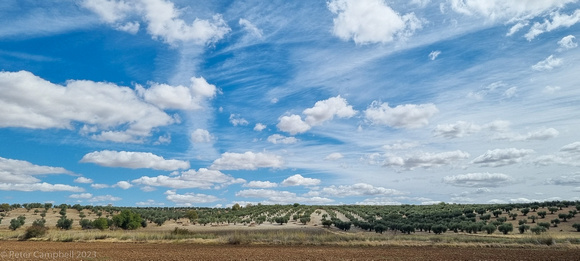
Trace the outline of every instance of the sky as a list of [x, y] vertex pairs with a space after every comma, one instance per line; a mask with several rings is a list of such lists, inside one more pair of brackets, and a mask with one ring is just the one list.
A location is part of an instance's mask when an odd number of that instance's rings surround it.
[[254, 1], [108, 0], [9, 0], [0, 2], [0, 201], [11, 203], [44, 202], [90, 205], [227, 207], [236, 204], [299, 204], [320, 205], [356, 204], [379, 205], [458, 203], [511, 203], [556, 200], [580, 200], [580, 28], [580, 4], [578, 0], [389, 0]]

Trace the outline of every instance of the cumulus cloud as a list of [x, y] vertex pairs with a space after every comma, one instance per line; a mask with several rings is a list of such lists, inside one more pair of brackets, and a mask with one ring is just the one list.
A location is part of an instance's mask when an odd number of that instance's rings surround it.
[[458, 121], [453, 124], [438, 124], [434, 130], [434, 136], [440, 136], [451, 139], [456, 138], [464, 137], [477, 132], [481, 130], [481, 126], [471, 123], [463, 121]]
[[418, 19], [414, 13], [408, 13], [402, 16], [394, 10], [382, 0], [333, 0], [328, 2], [328, 9], [337, 16], [333, 20], [334, 25], [333, 30], [334, 35], [344, 40], [352, 40], [357, 44], [384, 43], [391, 42], [396, 38], [407, 37], [411, 35], [417, 30], [422, 28], [422, 21]]
[[278, 134], [273, 134], [267, 138], [267, 141], [272, 143], [275, 144], [293, 144], [299, 141], [294, 137], [288, 137]]
[[358, 183], [351, 185], [345, 185], [335, 186], [335, 185], [323, 188], [320, 192], [325, 195], [340, 197], [357, 196], [383, 196], [402, 195], [406, 193], [393, 189], [389, 189], [382, 187], [376, 187], [372, 185], [364, 183]]
[[469, 174], [464, 174], [452, 176], [447, 176], [443, 178], [443, 182], [453, 186], [468, 187], [496, 187], [509, 185], [513, 179], [509, 176], [505, 174], [497, 173], [467, 173]]
[[413, 155], [402, 157], [388, 154], [383, 162], [383, 166], [399, 167], [406, 170], [412, 170], [416, 168], [423, 168], [427, 169], [441, 166], [450, 165], [457, 161], [465, 159], [469, 157], [469, 153], [458, 150], [452, 151], [437, 153], [417, 153]]
[[240, 117], [240, 115], [236, 114], [231, 114], [229, 118], [230, 122], [233, 126], [239, 126], [237, 125], [244, 126], [245, 126], [249, 124], [249, 122], [245, 119]]
[[266, 125], [261, 123], [257, 123], [254, 128], [255, 131], [260, 131], [264, 130], [267, 126]]
[[177, 194], [175, 190], [169, 190], [165, 192], [166, 199], [177, 204], [187, 206], [193, 206], [194, 204], [207, 203], [218, 201], [220, 199], [217, 197], [212, 195], [200, 194], [191, 192], [183, 194]]
[[233, 153], [227, 152], [222, 154], [220, 158], [216, 159], [211, 166], [212, 169], [225, 170], [254, 170], [260, 168], [281, 168], [283, 164], [282, 157], [274, 154], [266, 153], [256, 153], [249, 151], [244, 153]]
[[81, 123], [87, 126], [82, 134], [93, 134], [92, 138], [120, 142], [140, 142], [141, 138], [150, 136], [153, 129], [171, 124], [175, 122], [173, 118], [155, 106], [140, 100], [136, 94], [131, 88], [118, 86], [110, 83], [74, 80], [67, 81], [65, 85], [54, 84], [45, 80], [26, 71], [17, 72], [0, 72], [0, 127], [18, 127], [36, 129], [56, 128], [61, 129], [74, 129], [74, 123]]
[[334, 202], [334, 200], [328, 198], [320, 197], [307, 197], [299, 196], [295, 193], [286, 191], [280, 191], [264, 189], [250, 189], [246, 190], [241, 190], [236, 193], [236, 197], [255, 198], [264, 198], [263, 203], [268, 204], [290, 204], [294, 203], [313, 204], [328, 204]]
[[0, 183], [0, 190], [9, 191], [20, 191], [29, 192], [33, 191], [52, 192], [61, 192], [65, 191], [74, 192], [83, 192], [84, 189], [76, 186], [72, 186], [63, 184], [51, 184], [44, 182], [40, 183], [25, 184], [11, 183]]
[[534, 161], [535, 164], [544, 166], [554, 164], [573, 166], [577, 167], [580, 166], [580, 142], [573, 142], [562, 147], [557, 154], [553, 155], [546, 155], [538, 157]]
[[550, 19], [545, 19], [543, 23], [535, 22], [528, 32], [525, 35], [526, 39], [529, 41], [533, 40], [537, 36], [546, 32], [549, 32], [562, 27], [569, 27], [576, 24], [580, 21], [580, 9], [576, 9], [572, 15], [561, 14], [558, 12], [554, 12], [550, 14]]
[[561, 50], [565, 50], [575, 48], [578, 46], [578, 43], [573, 40], [575, 40], [575, 36], [571, 35], [570, 35], [563, 37], [559, 42], [558, 40], [558, 45], [559, 45]]
[[304, 122], [299, 115], [292, 114], [294, 115], [287, 116], [283, 116], [279, 118], [279, 122], [277, 125], [278, 129], [282, 131], [287, 132], [293, 135], [300, 133], [303, 133], [311, 129], [311, 126]]
[[344, 157], [341, 153], [335, 152], [336, 153], [332, 153], [328, 155], [323, 159], [325, 160], [331, 160], [331, 161], [340, 159]]
[[257, 38], [262, 38], [263, 36], [263, 32], [253, 24], [249, 21], [245, 19], [241, 18], [239, 20], [239, 25], [249, 34]]
[[251, 181], [247, 183], [242, 185], [243, 187], [258, 188], [273, 188], [278, 186], [278, 184], [273, 182], [267, 181]]
[[150, 87], [146, 89], [140, 85], [136, 85], [136, 92], [146, 101], [162, 109], [194, 110], [203, 109], [202, 102], [206, 99], [215, 97], [217, 90], [216, 86], [208, 83], [203, 77], [191, 77], [191, 86], [181, 86], [183, 85], [174, 86], [156, 83], [150, 83]]
[[429, 122], [429, 119], [439, 111], [434, 104], [422, 104], [418, 105], [412, 104], [399, 105], [393, 108], [389, 107], [388, 103], [382, 103], [374, 100], [364, 113], [367, 120], [369, 120], [372, 124], [385, 125], [395, 128], [418, 128], [426, 126]]
[[214, 43], [223, 38], [231, 30], [220, 15], [214, 15], [211, 20], [195, 18], [189, 25], [180, 17], [184, 11], [176, 8], [172, 2], [164, 0], [141, 0], [137, 1], [97, 0], [86, 0], [82, 2], [82, 6], [98, 14], [102, 20], [116, 28], [119, 28], [122, 22], [131, 17], [138, 16], [147, 26], [147, 32], [155, 39], [160, 39], [167, 43], [172, 44], [179, 42], [192, 42], [198, 44], [207, 44]]
[[95, 196], [89, 199], [88, 202], [97, 203], [108, 203], [122, 200], [122, 198], [110, 195], [102, 195], [100, 196]]
[[147, 168], [159, 170], [168, 170], [187, 169], [190, 165], [188, 161], [174, 160], [167, 160], [160, 156], [146, 152], [138, 152], [116, 151], [105, 150], [103, 151], [97, 151], [86, 154], [81, 160], [80, 162], [87, 163], [94, 163], [101, 166], [112, 167], [119, 167], [136, 169], [141, 168]]
[[535, 152], [533, 151], [535, 150], [527, 149], [505, 148], [507, 149], [499, 149], [489, 150], [485, 153], [475, 158], [472, 162], [473, 164], [477, 164], [482, 167], [498, 167], [520, 163], [522, 159], [531, 154]]
[[562, 176], [554, 178], [550, 178], [546, 180], [547, 185], [548, 184], [554, 185], [571, 186], [576, 186], [580, 185], [580, 175], [573, 175], [571, 176]]
[[113, 187], [117, 187], [125, 190], [131, 188], [133, 185], [130, 183], [126, 181], [121, 181], [117, 182], [114, 186], [113, 184]]
[[191, 133], [191, 141], [194, 143], [208, 143], [212, 141], [214, 139], [212, 135], [207, 130], [203, 129], [197, 129]]
[[110, 186], [106, 184], [102, 184], [96, 183], [98, 184], [91, 184], [91, 188], [98, 189], [109, 188]]
[[441, 54], [441, 51], [437, 50], [435, 51], [433, 51], [428, 55], [429, 59], [433, 61], [434, 60]]
[[324, 122], [332, 120], [335, 116], [341, 118], [352, 118], [357, 112], [353, 108], [346, 100], [338, 95], [338, 96], [316, 102], [314, 107], [305, 109], [302, 114], [306, 115], [304, 122], [299, 115], [281, 116], [277, 127], [282, 131], [288, 132], [293, 135], [305, 132], [309, 130], [314, 126], [322, 125]]
[[77, 199], [89, 199], [93, 197], [93, 194], [89, 193], [81, 193], [79, 194], [72, 194], [68, 197], [70, 198]]
[[161, 175], [154, 177], [143, 176], [132, 181], [132, 183], [141, 185], [154, 187], [161, 186], [175, 189], [196, 188], [206, 189], [217, 188], [221, 188], [233, 184], [245, 183], [245, 180], [233, 177], [225, 174], [217, 170], [210, 170], [205, 168], [201, 168], [197, 171], [192, 169], [191, 170], [183, 171], [173, 176], [169, 176]]
[[569, 3], [577, 0], [560, 0], [540, 1], [530, 0], [514, 1], [492, 0], [471, 0], [467, 1], [461, 0], [450, 0], [449, 3], [453, 11], [467, 15], [476, 15], [484, 17], [491, 20], [519, 20], [532, 18], [543, 14], [555, 8], [560, 8]]
[[311, 178], [306, 178], [299, 174], [294, 174], [296, 175], [291, 176], [284, 180], [280, 183], [284, 186], [315, 186], [320, 184], [322, 180]]
[[75, 183], [81, 183], [88, 184], [93, 183], [93, 180], [89, 178], [83, 177], [79, 177], [74, 180]]
[[36, 165], [31, 163], [27, 161], [11, 159], [0, 157], [0, 171], [8, 173], [15, 175], [35, 175], [58, 174], [71, 174], [72, 172], [65, 169], [61, 167], [56, 167]]
[[566, 145], [561, 148], [560, 151], [564, 152], [573, 153], [580, 153], [580, 142], [575, 142]]
[[538, 71], [549, 71], [561, 65], [562, 63], [562, 59], [560, 58], [554, 58], [553, 55], [550, 55], [549, 57], [544, 60], [539, 62], [531, 67], [533, 68], [531, 69]]

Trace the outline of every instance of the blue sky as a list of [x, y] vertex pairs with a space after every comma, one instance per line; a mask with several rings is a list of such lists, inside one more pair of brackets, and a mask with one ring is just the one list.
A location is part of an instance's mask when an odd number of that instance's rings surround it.
[[297, 1], [204, 1], [134, 0], [6, 1], [0, 3], [0, 200], [11, 203], [36, 202], [131, 206], [228, 206], [236, 204], [432, 204], [440, 202], [469, 203], [502, 203], [553, 200], [580, 200], [580, 81], [577, 75], [580, 70], [580, 4], [575, 0], [516, 1], [482, 0], [423, 0], [401, 1], [365, 0]]

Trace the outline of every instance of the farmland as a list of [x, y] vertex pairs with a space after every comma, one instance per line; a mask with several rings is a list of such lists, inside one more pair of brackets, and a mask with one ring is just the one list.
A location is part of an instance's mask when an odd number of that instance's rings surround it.
[[[202, 253], [225, 253], [214, 248], [224, 248], [231, 256], [216, 257], [216, 259], [240, 259], [249, 255], [258, 259], [271, 259], [282, 249], [292, 260], [294, 250], [296, 259], [377, 259], [407, 259], [413, 257], [419, 259], [433, 255], [440, 259], [451, 259], [462, 256], [460, 252], [478, 254], [478, 259], [490, 259], [504, 251], [502, 260], [509, 256], [540, 260], [550, 256], [562, 260], [570, 259], [580, 248], [580, 234], [577, 227], [580, 220], [576, 215], [580, 206], [579, 202], [562, 201], [522, 204], [471, 205], [441, 204], [425, 206], [408, 205], [394, 206], [355, 206], [261, 205], [235, 206], [228, 208], [143, 208], [105, 206], [57, 205], [36, 203], [22, 204], [2, 204], [0, 231], [2, 249], [24, 252], [28, 249], [40, 249], [48, 251], [70, 249], [98, 251], [105, 260], [120, 260], [116, 253], [127, 251], [133, 255], [123, 255], [128, 260], [138, 260], [140, 255], [160, 255], [154, 249], [161, 246], [168, 255], [158, 260], [186, 260], [184, 253], [197, 249], [200, 259], [205, 259]], [[331, 249], [340, 249], [340, 255], [334, 256], [328, 254]]]

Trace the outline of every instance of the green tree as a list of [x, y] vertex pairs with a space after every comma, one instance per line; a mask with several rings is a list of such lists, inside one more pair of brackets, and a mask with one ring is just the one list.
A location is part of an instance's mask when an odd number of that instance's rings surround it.
[[137, 229], [142, 226], [142, 221], [143, 221], [142, 217], [138, 214], [130, 210], [123, 210], [120, 214], [113, 216], [112, 220], [114, 225], [120, 228], [128, 230], [133, 230]]
[[436, 224], [432, 226], [431, 229], [435, 234], [439, 234], [444, 233], [447, 231], [448, 227], [442, 224]]
[[537, 226], [534, 227], [529, 230], [537, 235], [541, 234], [541, 233], [546, 231], [546, 228], [542, 226], [537, 225]]
[[538, 222], [538, 226], [541, 226], [545, 228], [545, 229], [549, 229], [550, 227], [550, 223], [548, 222]]
[[47, 233], [48, 229], [45, 225], [46, 220], [42, 219], [38, 219], [33, 222], [32, 226], [28, 227], [23, 237], [24, 240], [37, 237], [41, 237], [45, 235]]
[[498, 218], [497, 217], [502, 214], [502, 210], [501, 210], [497, 209], [499, 210], [495, 210], [491, 213], [495, 216], [494, 217]]
[[532, 220], [532, 224], [536, 222], [535, 221], [538, 217], [539, 216], [532, 215], [527, 217], [529, 218], [527, 219], [531, 219]]
[[546, 211], [539, 211], [537, 212], [538, 216], [540, 216], [543, 220], [543, 217], [544, 219], [547, 213]]
[[511, 216], [512, 220], [516, 220], [516, 219], [518, 215], [517, 213], [510, 213], [509, 216], [510, 218]]
[[72, 228], [73, 220], [74, 219], [67, 219], [66, 216], [61, 216], [61, 217], [57, 222], [56, 227], [62, 229], [66, 230], [70, 230]]
[[195, 224], [199, 216], [198, 215], [197, 211], [192, 209], [187, 211], [185, 217], [189, 219], [191, 223]]
[[580, 223], [576, 223], [571, 226], [574, 228], [576, 228], [577, 232], [580, 232]]
[[6, 203], [4, 203], [0, 205], [0, 210], [3, 212], [7, 212], [11, 210], [11, 208], [10, 204]]
[[559, 208], [557, 207], [548, 207], [548, 211], [550, 211], [550, 214], [554, 214], [554, 212], [559, 210]]
[[323, 220], [322, 223], [323, 226], [327, 228], [331, 228], [329, 227], [334, 223], [330, 220]]
[[525, 208], [521, 209], [521, 212], [523, 216], [525, 216], [529, 213], [530, 209], [528, 208]]
[[555, 219], [554, 219], [550, 221], [554, 226], [555, 227], [557, 227], [560, 222], [561, 221], [557, 218]]
[[482, 227], [482, 229], [488, 233], [486, 234], [491, 234], [496, 231], [496, 226], [491, 224], [489, 224]]
[[107, 219], [105, 218], [98, 218], [93, 221], [93, 227], [97, 229], [102, 230], [108, 229], [109, 225], [109, 223]]
[[521, 234], [526, 233], [524, 232], [530, 229], [530, 226], [528, 225], [523, 224], [523, 225], [518, 226], [518, 229], [520, 233]]
[[562, 218], [562, 222], [567, 222], [567, 219], [569, 214], [561, 213], [559, 214], [558, 215], [558, 216], [561, 220]]
[[498, 230], [504, 234], [505, 235], [512, 231], [513, 231], [513, 225], [510, 223], [504, 223], [499, 226], [498, 225]]
[[241, 209], [241, 206], [237, 203], [233, 205], [232, 208], [233, 211], [237, 211]]

